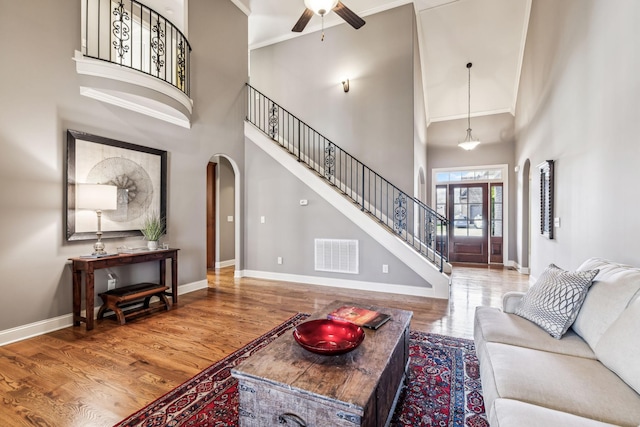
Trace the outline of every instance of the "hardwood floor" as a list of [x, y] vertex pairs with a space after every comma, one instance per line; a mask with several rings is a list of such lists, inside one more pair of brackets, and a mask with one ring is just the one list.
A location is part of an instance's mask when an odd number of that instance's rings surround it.
[[129, 321], [124, 327], [109, 319], [98, 322], [95, 329], [88, 332], [83, 327], [71, 327], [16, 343], [0, 347], [0, 425], [5, 426], [45, 426], [68, 427], [111, 426], [193, 376], [218, 360], [281, 323], [297, 312], [313, 312], [336, 299], [341, 299], [411, 310], [415, 313], [410, 328], [472, 339], [474, 310], [477, 305], [501, 306], [501, 296], [509, 290], [525, 290], [528, 286], [528, 277], [511, 270], [482, 267], [465, 267], [455, 266], [452, 276], [452, 295], [449, 301], [372, 292], [355, 291], [246, 278], [234, 280], [232, 267], [208, 274], [210, 288], [183, 295], [175, 309]]

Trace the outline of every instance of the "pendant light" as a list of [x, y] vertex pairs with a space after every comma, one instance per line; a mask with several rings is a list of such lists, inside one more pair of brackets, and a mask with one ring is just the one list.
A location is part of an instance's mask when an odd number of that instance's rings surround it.
[[467, 151], [472, 150], [481, 143], [479, 140], [473, 138], [471, 132], [472, 130], [470, 124], [470, 108], [471, 110], [470, 103], [471, 90], [470, 75], [470, 71], [473, 64], [468, 62], [466, 66], [468, 70], [468, 125], [467, 132], [465, 140], [457, 144], [459, 147]]

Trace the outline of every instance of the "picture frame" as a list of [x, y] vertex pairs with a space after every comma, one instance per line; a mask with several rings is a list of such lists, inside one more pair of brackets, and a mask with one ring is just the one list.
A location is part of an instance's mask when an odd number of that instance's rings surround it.
[[76, 189], [78, 184], [110, 184], [118, 187], [118, 209], [102, 212], [102, 239], [142, 236], [141, 229], [146, 215], [154, 213], [167, 220], [167, 151], [151, 148], [69, 129], [67, 130], [65, 179], [67, 183], [64, 198], [64, 213], [66, 228], [65, 237], [67, 241], [88, 240], [96, 239], [97, 221], [95, 211], [76, 209]]
[[553, 231], [554, 223], [554, 160], [548, 160], [538, 165], [540, 177], [540, 233], [549, 239], [553, 239], [554, 237]]

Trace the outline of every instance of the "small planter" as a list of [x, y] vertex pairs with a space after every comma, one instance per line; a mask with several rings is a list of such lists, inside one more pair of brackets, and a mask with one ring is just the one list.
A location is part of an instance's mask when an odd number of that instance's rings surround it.
[[140, 230], [144, 237], [148, 241], [147, 246], [149, 250], [158, 250], [158, 241], [163, 234], [165, 234], [166, 228], [165, 219], [161, 217], [155, 212], [151, 212], [146, 216], [144, 221], [143, 226]]

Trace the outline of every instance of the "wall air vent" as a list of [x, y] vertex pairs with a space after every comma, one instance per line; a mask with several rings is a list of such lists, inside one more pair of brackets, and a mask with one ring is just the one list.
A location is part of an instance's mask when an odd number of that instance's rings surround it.
[[320, 271], [355, 274], [359, 274], [359, 249], [358, 240], [332, 239], [315, 239], [315, 270]]

